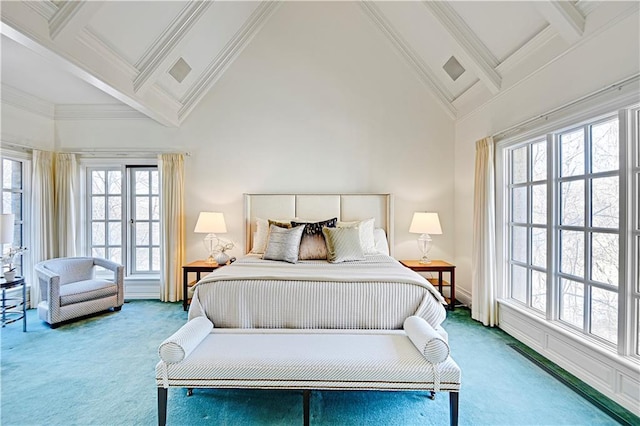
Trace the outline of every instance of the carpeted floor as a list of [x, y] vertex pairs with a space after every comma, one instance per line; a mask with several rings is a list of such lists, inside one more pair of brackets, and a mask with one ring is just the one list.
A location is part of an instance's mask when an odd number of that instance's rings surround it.
[[[28, 312], [28, 332], [23, 334], [21, 324], [9, 324], [1, 331], [1, 402], [0, 425], [157, 425], [155, 373], [158, 344], [185, 323], [187, 315], [180, 303], [168, 304], [155, 301], [133, 301], [125, 304], [121, 312], [104, 314], [52, 329], [39, 320], [34, 309]], [[618, 424], [616, 421], [507, 345], [515, 341], [499, 330], [485, 328], [470, 319], [468, 310], [458, 309], [449, 315], [444, 325], [449, 334], [452, 353], [464, 373], [460, 401], [460, 425], [595, 425]], [[168, 424], [173, 425], [302, 425], [302, 394], [295, 391], [196, 390], [191, 398], [182, 390], [170, 389], [169, 394]], [[316, 392], [311, 395], [311, 425], [448, 425], [448, 396], [440, 393], [433, 402], [422, 392]]]

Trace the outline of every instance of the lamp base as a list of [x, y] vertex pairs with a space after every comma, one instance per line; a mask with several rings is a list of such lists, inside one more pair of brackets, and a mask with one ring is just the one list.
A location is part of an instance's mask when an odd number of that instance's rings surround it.
[[419, 264], [430, 264], [432, 263], [431, 259], [427, 258], [423, 258], [419, 260]]
[[422, 253], [422, 257], [419, 262], [421, 264], [430, 264], [431, 260], [428, 255], [431, 249], [432, 245], [432, 237], [428, 234], [425, 233], [420, 235], [421, 236], [417, 239], [418, 247]]

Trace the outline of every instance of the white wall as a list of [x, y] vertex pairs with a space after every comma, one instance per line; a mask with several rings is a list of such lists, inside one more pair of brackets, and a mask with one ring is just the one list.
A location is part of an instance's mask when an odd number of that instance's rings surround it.
[[56, 122], [56, 146], [62, 150], [83, 148], [146, 147], [191, 152], [186, 161], [187, 256], [190, 261], [205, 257], [200, 235], [192, 233], [199, 210], [224, 211], [229, 231], [226, 237], [237, 243], [233, 255], [240, 255], [243, 247], [243, 192], [389, 192], [395, 195], [396, 257], [413, 258], [419, 255], [414, 235], [407, 233], [412, 214], [416, 210], [434, 210], [440, 213], [444, 235], [434, 237], [433, 256], [452, 260], [454, 232], [453, 211], [453, 123], [357, 3], [323, 3], [285, 2], [178, 130], [170, 129], [146, 120], [60, 121]]
[[20, 108], [2, 101], [1, 108], [1, 113], [0, 132], [3, 149], [7, 149], [5, 145], [12, 144], [46, 150], [52, 150], [54, 145], [54, 129], [55, 123], [52, 117], [46, 117], [40, 114], [29, 111], [23, 108]]
[[471, 260], [475, 149], [475, 142], [484, 137], [492, 135], [526, 120], [540, 115], [618, 81], [639, 73], [640, 55], [638, 12], [634, 12], [604, 31], [594, 34], [585, 33], [584, 40], [568, 52], [518, 84], [504, 88], [500, 94], [456, 123], [455, 130], [455, 260], [457, 267], [456, 283], [464, 294], [471, 294]]

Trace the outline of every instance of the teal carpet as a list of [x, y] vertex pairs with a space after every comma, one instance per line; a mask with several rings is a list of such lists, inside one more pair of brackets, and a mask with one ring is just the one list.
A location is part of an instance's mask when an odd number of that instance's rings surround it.
[[[133, 301], [125, 304], [121, 312], [104, 314], [52, 329], [39, 320], [34, 309], [28, 312], [28, 332], [23, 334], [21, 324], [11, 324], [1, 330], [1, 425], [157, 425], [155, 373], [158, 344], [185, 323], [187, 315], [180, 303], [168, 304], [155, 301]], [[460, 399], [460, 425], [600, 425], [619, 424], [613, 419], [510, 347], [514, 340], [499, 330], [485, 328], [470, 319], [468, 310], [458, 308], [445, 322], [453, 356], [462, 369], [463, 383]], [[168, 425], [302, 425], [302, 394], [296, 391], [194, 390], [193, 397], [186, 397], [183, 389], [169, 389]], [[448, 394], [439, 394], [433, 402], [422, 392], [317, 392], [311, 394], [311, 425], [448, 425]]]

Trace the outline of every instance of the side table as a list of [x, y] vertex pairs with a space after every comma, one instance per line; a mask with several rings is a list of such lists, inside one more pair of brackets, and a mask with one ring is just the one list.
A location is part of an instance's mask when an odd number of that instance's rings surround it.
[[198, 260], [183, 266], [183, 310], [186, 311], [188, 307], [189, 303], [188, 296], [188, 289], [190, 285], [189, 280], [189, 273], [196, 273], [196, 281], [192, 282], [192, 285], [198, 282], [201, 278], [201, 274], [204, 272], [209, 273], [220, 267], [225, 265], [220, 265], [216, 263], [209, 263], [203, 260]]
[[[11, 281], [7, 281], [4, 277], [0, 279], [1, 297], [1, 314], [2, 328], [6, 325], [17, 321], [21, 319], [23, 320], [23, 332], [26, 332], [27, 323], [26, 308], [26, 285], [24, 277], [18, 276]], [[22, 286], [21, 297], [7, 297], [6, 290]]]
[[[455, 270], [456, 266], [447, 262], [440, 260], [432, 260], [431, 263], [423, 264], [418, 260], [400, 260], [400, 263], [416, 272], [438, 272], [438, 278], [427, 278], [432, 284], [437, 285], [439, 291], [448, 303], [448, 310], [454, 310], [455, 306]], [[448, 298], [443, 295], [443, 286], [447, 286], [450, 287], [450, 294]], [[448, 272], [450, 275], [450, 281], [443, 281], [443, 272]]]

